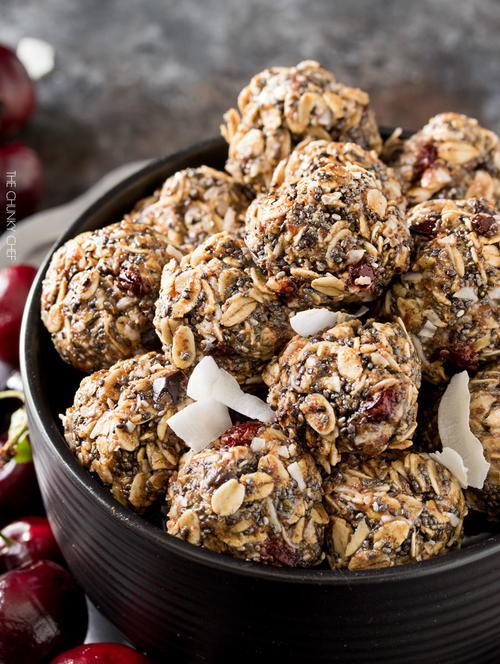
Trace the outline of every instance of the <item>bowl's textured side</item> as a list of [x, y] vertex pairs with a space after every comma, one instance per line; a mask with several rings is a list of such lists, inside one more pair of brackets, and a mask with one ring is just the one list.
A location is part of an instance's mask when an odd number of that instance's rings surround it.
[[[43, 267], [30, 295], [22, 331], [22, 363], [37, 472], [48, 514], [69, 567], [95, 604], [137, 646], [148, 651], [158, 661], [178, 664], [201, 662], [219, 664], [256, 662], [319, 663], [368, 662], [417, 664], [497, 662], [500, 649], [500, 536], [484, 540], [443, 558], [400, 568], [359, 573], [282, 571], [258, 567], [205, 552], [166, 535], [117, 504], [76, 462], [65, 445], [55, 416], [70, 403], [79, 377], [59, 360], [38, 318]], [[115, 220], [139, 197], [158, 185], [167, 175], [180, 168], [201, 163], [221, 166], [225, 145], [218, 140], [147, 167], [143, 174], [116, 187], [68, 230], [63, 239]]]

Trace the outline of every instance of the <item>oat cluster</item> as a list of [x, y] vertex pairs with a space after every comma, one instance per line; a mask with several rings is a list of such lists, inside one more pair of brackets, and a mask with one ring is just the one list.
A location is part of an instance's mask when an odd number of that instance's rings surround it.
[[354, 452], [370, 456], [382, 454], [386, 450], [409, 448], [416, 425], [417, 399], [420, 383], [420, 364], [410, 339], [401, 323], [381, 323], [371, 319], [364, 324], [357, 320], [348, 320], [311, 337], [295, 336], [275, 361], [268, 368], [264, 377], [269, 388], [269, 402], [276, 410], [277, 420], [290, 437], [306, 445], [327, 472], [339, 461], [339, 452]]
[[250, 206], [247, 213], [245, 240], [256, 263], [269, 275], [268, 286], [285, 298], [290, 307], [300, 309], [326, 304], [338, 308], [347, 303], [369, 301], [379, 297], [394, 275], [407, 269], [410, 251], [410, 234], [400, 208], [385, 197], [379, 180], [367, 170], [350, 162], [341, 163], [332, 161], [289, 184], [285, 181], [283, 185], [264, 196], [257, 198]]
[[228, 431], [214, 446], [196, 454], [188, 453], [183, 459], [178, 473], [169, 490], [171, 503], [167, 525], [168, 532], [190, 542], [220, 553], [230, 553], [235, 557], [277, 566], [305, 567], [317, 563], [322, 559], [324, 529], [328, 519], [322, 503], [323, 494], [321, 475], [312, 457], [277, 428], [263, 426], [256, 422], [248, 422]]
[[[161, 512], [168, 533], [191, 544], [261, 564], [291, 567], [328, 566], [335, 570], [380, 568], [423, 560], [456, 549], [462, 541], [466, 505], [500, 521], [499, 381], [500, 215], [500, 139], [470, 118], [450, 112], [436, 116], [410, 138], [400, 142], [398, 130], [384, 146], [366, 92], [345, 86], [316, 62], [306, 61], [294, 67], [273, 67], [255, 75], [239, 95], [238, 108], [227, 111], [222, 131], [229, 145], [225, 172], [200, 163], [172, 174], [138, 202], [122, 221], [70, 240], [54, 253], [43, 284], [41, 315], [62, 359], [87, 374], [62, 420], [67, 444], [82, 465], [97, 476], [120, 503], [159, 522]], [[463, 491], [453, 473], [426, 453], [441, 448], [436, 418], [440, 398], [452, 374], [465, 368], [471, 376], [470, 428], [482, 444], [490, 469], [484, 489]], [[208, 395], [231, 405], [199, 403], [197, 421], [189, 419], [188, 382], [198, 362], [208, 355], [235, 378], [247, 395], [210, 360], [200, 366], [190, 385], [189, 394], [202, 393], [205, 378]], [[231, 421], [233, 426], [205, 448], [208, 430], [215, 436]], [[214, 405], [214, 422], [202, 414]]]
[[430, 558], [458, 547], [462, 536], [463, 520], [467, 513], [463, 493], [457, 480], [446, 468], [432, 459], [429, 455], [407, 452], [396, 457], [364, 459], [353, 455], [347, 456], [333, 471], [325, 486], [325, 505], [330, 517], [326, 535], [327, 558], [332, 569], [365, 569], [387, 567]]
[[484, 199], [470, 199], [463, 201], [438, 200], [422, 203], [412, 209], [407, 218], [415, 237], [415, 253], [409, 271], [398, 279], [386, 295], [383, 308], [386, 313], [401, 317], [419, 353], [425, 378], [432, 382], [447, 382], [450, 366], [453, 371], [464, 369], [473, 371], [493, 358], [498, 352], [500, 337], [500, 321], [498, 311], [498, 302], [500, 295], [500, 213]]
[[222, 132], [229, 145], [229, 157], [225, 168], [237, 181], [251, 185], [258, 190], [267, 187], [271, 181], [274, 168], [289, 155], [297, 143], [308, 137], [319, 139], [355, 142], [368, 149], [380, 151], [382, 143], [375, 119], [369, 105], [369, 97], [364, 91], [346, 86], [336, 81], [334, 75], [313, 61], [304, 61], [293, 67], [273, 67], [257, 74], [240, 93], [238, 99], [239, 111], [233, 108], [226, 113]]
[[214, 355], [219, 363], [237, 376], [241, 383], [251, 383], [260, 373], [265, 365], [291, 336], [288, 308], [266, 285], [262, 272], [253, 264], [250, 254], [242, 240], [225, 231], [210, 237], [179, 263], [173, 259], [164, 267], [154, 323], [165, 350], [174, 365], [182, 369], [189, 369], [204, 355]]
[[209, 236], [222, 231], [228, 231], [240, 235], [243, 228], [246, 210], [250, 201], [244, 189], [227, 174], [205, 166], [189, 168], [176, 173], [165, 181], [159, 193], [158, 199], [140, 210], [137, 221], [148, 225], [163, 235], [170, 243], [184, 254], [192, 251]]
[[495, 133], [480, 126], [475, 119], [456, 113], [442, 113], [431, 118], [425, 126], [403, 143], [402, 149], [393, 164], [400, 179], [409, 204], [413, 205], [433, 198], [459, 199], [470, 198], [487, 198], [500, 205], [500, 139]]
[[163, 266], [170, 258], [166, 241], [154, 230], [123, 221], [95, 231], [83, 233], [68, 241], [54, 253], [43, 283], [41, 307], [42, 319], [61, 357], [77, 369], [87, 373], [110, 366], [117, 361], [158, 347], [153, 326], [154, 307], [158, 294]]
[[168, 426], [169, 418], [192, 401], [186, 397], [187, 377], [178, 369], [172, 366], [162, 353], [151, 352], [146, 354], [120, 361], [108, 369], [103, 369], [83, 379], [76, 393], [73, 405], [62, 419], [67, 443], [82, 465], [97, 474], [118, 501], [140, 512], [164, 497], [169, 477], [177, 466], [185, 445]]

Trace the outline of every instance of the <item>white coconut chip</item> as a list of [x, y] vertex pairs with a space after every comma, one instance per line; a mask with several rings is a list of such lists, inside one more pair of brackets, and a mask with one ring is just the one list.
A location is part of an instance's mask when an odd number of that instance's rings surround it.
[[168, 426], [195, 452], [199, 452], [207, 447], [232, 426], [232, 422], [227, 407], [221, 403], [212, 399], [206, 399], [189, 405], [168, 419]]
[[212, 389], [214, 384], [218, 378], [220, 370], [212, 356], [206, 356], [200, 360], [192, 372], [187, 385], [187, 396], [195, 400], [201, 400], [209, 398], [213, 398]]
[[[438, 410], [438, 428], [443, 450], [450, 448], [456, 452], [462, 459], [466, 472], [467, 486], [481, 489], [486, 478], [490, 465], [485, 459], [482, 445], [476, 436], [471, 432], [469, 423], [470, 409], [470, 393], [468, 387], [469, 379], [468, 372], [464, 371], [453, 376], [440, 402]], [[446, 453], [445, 459], [450, 459], [450, 453]]]
[[338, 312], [332, 311], [322, 308], [316, 308], [299, 312], [290, 318], [290, 324], [293, 330], [298, 334], [305, 337], [311, 336], [325, 329], [331, 328], [336, 324], [338, 316]]
[[55, 57], [54, 49], [50, 44], [43, 40], [30, 37], [24, 37], [19, 41], [16, 51], [17, 56], [24, 66], [32, 80], [38, 80], [50, 72], [54, 69]]
[[306, 486], [302, 472], [300, 467], [297, 462], [293, 462], [293, 463], [289, 465], [287, 469], [290, 475], [297, 483], [299, 490], [305, 490]]
[[442, 451], [440, 452], [431, 453], [430, 456], [438, 462], [450, 470], [459, 482], [463, 488], [466, 488], [468, 479], [467, 476], [468, 474], [462, 458], [458, 452], [449, 447], [444, 447]]
[[478, 299], [477, 295], [473, 288], [469, 286], [464, 286], [453, 294], [453, 297], [456, 298], [469, 301], [477, 301]]
[[253, 395], [243, 392], [236, 379], [226, 371], [218, 366], [213, 357], [206, 356], [200, 361], [191, 374], [187, 387], [187, 395], [196, 400], [212, 399], [252, 419], [268, 423], [272, 422], [275, 417], [274, 411], [261, 399]]

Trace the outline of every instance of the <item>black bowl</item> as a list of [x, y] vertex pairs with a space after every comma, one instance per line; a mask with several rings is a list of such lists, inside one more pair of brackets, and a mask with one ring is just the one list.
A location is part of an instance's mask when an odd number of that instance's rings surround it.
[[[22, 370], [27, 396], [36, 467], [47, 511], [67, 563], [94, 603], [134, 644], [162, 662], [246, 663], [271, 661], [292, 663], [371, 662], [396, 663], [497, 662], [500, 643], [500, 535], [477, 536], [461, 550], [433, 560], [390, 569], [350, 572], [267, 568], [205, 551], [163, 533], [158, 527], [118, 504], [93, 476], [80, 467], [64, 442], [58, 416], [70, 403], [81, 376], [60, 361], [39, 318], [41, 283], [48, 262], [41, 269], [30, 294], [22, 329]], [[181, 168], [205, 164], [221, 168], [227, 152], [223, 140], [214, 140], [152, 163], [111, 190], [72, 224], [56, 246], [79, 233], [117, 221], [138, 199], [154, 190], [165, 178]]]

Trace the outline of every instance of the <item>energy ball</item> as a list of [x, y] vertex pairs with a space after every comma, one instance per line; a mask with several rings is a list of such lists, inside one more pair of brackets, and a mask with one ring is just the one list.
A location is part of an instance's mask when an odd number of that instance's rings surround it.
[[119, 502], [141, 512], [165, 496], [168, 480], [177, 465], [186, 445], [168, 427], [168, 419], [193, 401], [186, 397], [187, 377], [179, 370], [172, 366], [164, 356], [154, 351], [146, 354], [118, 362], [109, 369], [104, 369], [84, 378], [75, 396], [74, 403], [62, 417], [66, 441], [80, 463], [91, 472], [95, 472]]
[[394, 162], [394, 166], [410, 205], [437, 198], [457, 199], [485, 197], [500, 205], [500, 139], [495, 133], [481, 127], [475, 119], [455, 113], [444, 113], [435, 116], [418, 132], [404, 142], [402, 150]]
[[447, 382], [450, 370], [465, 369], [474, 371], [498, 352], [499, 332], [498, 300], [500, 296], [500, 214], [483, 199], [470, 199], [463, 201], [439, 200], [419, 204], [410, 211], [408, 222], [416, 237], [416, 250], [409, 272], [396, 281], [386, 296], [383, 309], [385, 313], [400, 316], [413, 339], [422, 362], [424, 378], [434, 383]]
[[382, 323], [370, 319], [364, 324], [352, 318], [310, 337], [296, 336], [288, 344], [278, 358], [269, 365], [264, 374], [265, 383], [270, 387], [268, 401], [276, 411], [277, 421], [290, 437], [304, 442], [327, 472], [339, 461], [338, 452], [355, 452], [366, 455], [379, 455], [387, 449], [402, 449], [411, 445], [411, 436], [416, 427], [417, 399], [420, 382], [420, 364], [408, 335], [400, 322]]
[[83, 233], [68, 241], [54, 253], [43, 282], [41, 306], [41, 317], [61, 357], [75, 368], [87, 373], [110, 366], [117, 361], [156, 348], [157, 342], [153, 326], [154, 304], [157, 299], [163, 265], [170, 259], [166, 241], [155, 231], [142, 225], [126, 223], [117, 223], [95, 231]]
[[324, 304], [335, 306], [345, 303], [357, 303], [376, 299], [388, 285], [394, 275], [407, 269], [410, 255], [410, 233], [399, 207], [385, 197], [380, 184], [373, 174], [357, 165], [347, 162], [343, 165], [329, 163], [292, 183], [283, 185], [270, 193], [255, 200], [247, 211], [245, 241], [257, 264], [269, 275], [268, 286], [282, 297], [292, 309], [305, 309]]
[[138, 221], [148, 224], [163, 235], [169, 242], [183, 253], [187, 253], [193, 250], [209, 236], [224, 230], [239, 234], [243, 231], [245, 214], [250, 200], [244, 189], [227, 174], [205, 166], [197, 168], [189, 168], [176, 173], [165, 181], [158, 200], [141, 211]]
[[238, 99], [239, 112], [233, 108], [225, 114], [226, 124], [220, 128], [229, 145], [229, 157], [225, 169], [239, 182], [251, 185], [258, 190], [269, 186], [274, 169], [280, 161], [288, 156], [296, 144], [306, 137], [329, 140], [350, 141], [380, 152], [382, 143], [374, 115], [369, 106], [369, 97], [364, 91], [346, 86], [336, 81], [334, 75], [313, 61], [304, 61], [293, 67], [273, 67], [257, 74], [240, 93]]
[[164, 267], [154, 323], [165, 350], [177, 368], [186, 369], [192, 366], [204, 355], [214, 355], [218, 363], [244, 383], [254, 381], [266, 363], [292, 336], [287, 308], [272, 291], [267, 288], [263, 275], [253, 263], [249, 252], [242, 240], [226, 231], [209, 238], [179, 263], [173, 259]]
[[310, 138], [304, 140], [296, 146], [288, 158], [281, 161], [274, 171], [271, 186], [276, 187], [285, 183], [290, 184], [305, 176], [309, 176], [318, 169], [330, 163], [336, 163], [342, 165], [357, 165], [369, 171], [377, 180], [380, 184], [382, 192], [386, 199], [396, 204], [404, 211], [406, 207], [406, 201], [402, 193], [400, 184], [393, 170], [381, 161], [375, 151], [366, 150], [356, 143], [348, 142], [338, 142], [323, 140], [315, 140]]
[[463, 520], [467, 513], [464, 497], [459, 482], [448, 469], [426, 454], [404, 453], [392, 459], [381, 457], [366, 459], [351, 454], [335, 468], [325, 484], [325, 506], [330, 515], [330, 522], [325, 536], [328, 560], [332, 569], [364, 569], [388, 567], [423, 560], [446, 553], [460, 545], [463, 532]]
[[195, 454], [188, 453], [182, 463], [176, 478], [169, 485], [170, 510], [167, 525], [168, 533], [216, 552], [229, 554], [242, 559], [276, 566], [308, 567], [321, 561], [324, 527], [328, 519], [322, 504], [322, 484], [320, 474], [312, 457], [304, 452], [279, 429], [254, 422], [246, 422], [232, 428], [212, 447]]

